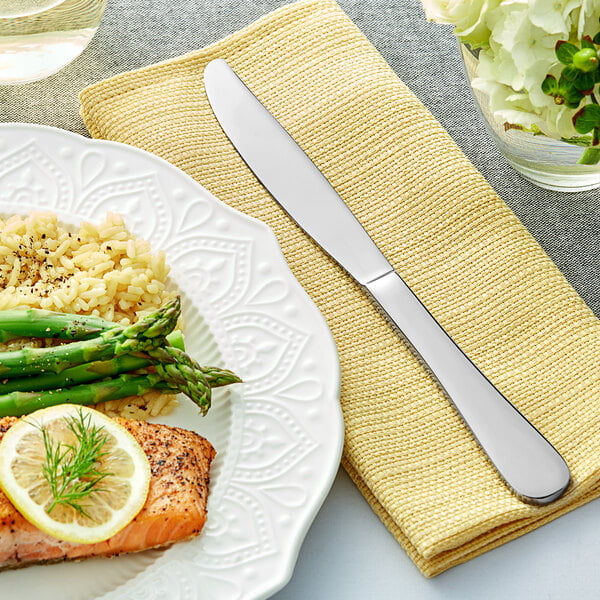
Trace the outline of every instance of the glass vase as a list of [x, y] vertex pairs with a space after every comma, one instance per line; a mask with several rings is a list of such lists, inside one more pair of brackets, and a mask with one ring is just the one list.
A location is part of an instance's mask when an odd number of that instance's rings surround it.
[[[488, 97], [471, 86], [471, 89], [491, 136], [511, 166], [527, 180], [542, 188], [563, 192], [579, 192], [600, 187], [600, 164], [582, 164], [578, 163], [585, 155], [587, 148], [551, 138], [544, 135], [527, 132], [496, 121], [490, 108]], [[459, 44], [469, 82], [475, 78], [478, 60], [476, 54], [467, 45]]]

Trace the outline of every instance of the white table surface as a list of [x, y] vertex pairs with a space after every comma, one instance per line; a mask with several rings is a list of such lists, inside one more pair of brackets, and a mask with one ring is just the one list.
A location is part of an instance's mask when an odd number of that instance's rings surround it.
[[[478, 600], [596, 600], [600, 595], [600, 502], [593, 502], [535, 531], [431, 579], [424, 578], [372, 511], [345, 473], [340, 471], [328, 496], [307, 535], [290, 583], [273, 597], [278, 600], [431, 600], [435, 599]], [[540, 190], [516, 176], [490, 141], [471, 104], [450, 29], [426, 23], [417, 0], [340, 0], [341, 5], [388, 61], [392, 67], [442, 123], [464, 151], [527, 226], [596, 313], [600, 315], [600, 263], [597, 249], [600, 242], [600, 210], [597, 191], [567, 196]], [[100, 30], [83, 56], [61, 72], [44, 81], [24, 86], [0, 87], [0, 120], [42, 123], [86, 134], [78, 112], [77, 92], [86, 85], [109, 76], [200, 48], [247, 24], [288, 0], [155, 0], [149, 4], [137, 0], [108, 0], [108, 8]]]
[[600, 596], [600, 502], [594, 501], [530, 533], [431, 579], [424, 578], [402, 549], [373, 512], [344, 471], [340, 470], [331, 491], [307, 536], [301, 549], [295, 571], [289, 584], [272, 598], [276, 600], [554, 600], [597, 600]]

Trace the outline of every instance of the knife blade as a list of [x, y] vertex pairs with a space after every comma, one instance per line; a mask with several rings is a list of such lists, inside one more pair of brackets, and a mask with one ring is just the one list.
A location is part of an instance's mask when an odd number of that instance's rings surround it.
[[564, 459], [544, 437], [491, 383], [450, 337], [394, 269], [332, 186], [301, 148], [223, 59], [216, 59], [207, 64], [204, 73], [204, 83], [210, 105], [225, 134], [256, 177], [288, 214], [309, 236], [362, 286], [382, 309], [431, 372], [507, 486], [523, 501], [534, 504], [548, 504], [561, 496], [570, 484], [570, 472]]

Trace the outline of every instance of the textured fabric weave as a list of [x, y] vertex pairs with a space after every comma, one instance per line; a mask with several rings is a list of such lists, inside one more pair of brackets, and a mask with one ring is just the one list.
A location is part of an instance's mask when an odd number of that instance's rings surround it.
[[[530, 530], [599, 495], [600, 439], [600, 323], [502, 200], [498, 197], [438, 123], [392, 71], [370, 43], [332, 0], [304, 0], [273, 12], [247, 28], [208, 48], [90, 86], [81, 94], [83, 119], [93, 136], [132, 144], [154, 153], [180, 167], [226, 203], [267, 223], [275, 232], [293, 272], [326, 317], [337, 344], [342, 366], [342, 405], [347, 429], [343, 464], [380, 517], [425, 575], [432, 576]], [[559, 450], [570, 466], [574, 484], [563, 498], [548, 507], [533, 507], [520, 502], [508, 491], [436, 384], [372, 305], [359, 286], [299, 230], [258, 183], [220, 129], [207, 102], [202, 82], [203, 66], [216, 57], [224, 57], [308, 153], [368, 230], [389, 260], [442, 325], [489, 378]]]

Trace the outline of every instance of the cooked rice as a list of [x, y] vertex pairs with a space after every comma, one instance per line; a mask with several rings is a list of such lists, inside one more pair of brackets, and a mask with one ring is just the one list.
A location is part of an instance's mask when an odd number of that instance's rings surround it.
[[[69, 228], [59, 222], [55, 214], [35, 212], [27, 216], [14, 215], [6, 220], [0, 220], [0, 310], [31, 307], [76, 314], [95, 315], [122, 324], [128, 324], [158, 307], [173, 295], [166, 288], [166, 279], [169, 271], [163, 252], [152, 254], [149, 242], [135, 237], [126, 228], [122, 218], [118, 215], [109, 213], [103, 223], [98, 226], [83, 222], [79, 228]], [[175, 396], [151, 392], [143, 396], [107, 402], [96, 407], [113, 416], [119, 415], [131, 418], [143, 418], [170, 413], [177, 404]], [[19, 339], [0, 345], [0, 349], [15, 349], [24, 345], [41, 346], [55, 342], [43, 340]]]

